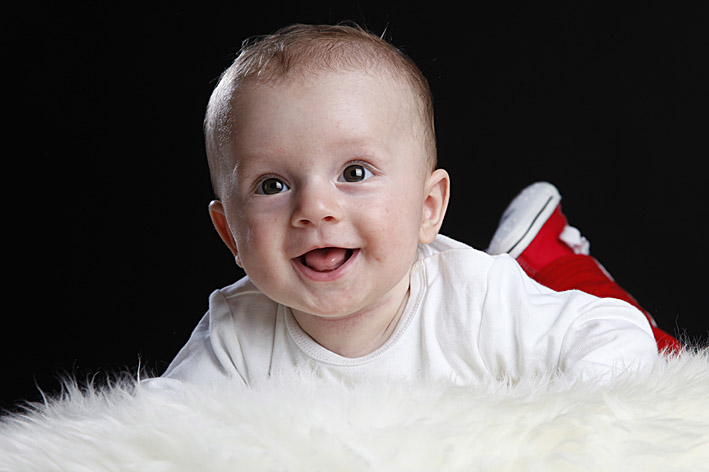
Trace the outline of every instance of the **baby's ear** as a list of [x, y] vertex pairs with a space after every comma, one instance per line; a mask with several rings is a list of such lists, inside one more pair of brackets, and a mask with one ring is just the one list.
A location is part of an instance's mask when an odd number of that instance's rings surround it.
[[215, 228], [219, 235], [226, 245], [238, 260], [238, 253], [234, 238], [225, 216], [225, 212], [222, 203], [218, 200], [213, 200], [209, 205], [209, 213]]
[[442, 169], [435, 169], [428, 178], [426, 182], [422, 216], [422, 220], [419, 237], [419, 242], [425, 244], [433, 242], [441, 227], [448, 205], [450, 190], [450, 179], [448, 173]]

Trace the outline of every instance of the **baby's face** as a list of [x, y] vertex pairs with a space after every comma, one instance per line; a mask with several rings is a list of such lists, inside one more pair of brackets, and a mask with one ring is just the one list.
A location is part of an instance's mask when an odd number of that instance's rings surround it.
[[314, 76], [272, 84], [250, 85], [238, 100], [233, 139], [221, 152], [232, 164], [230, 173], [222, 176], [222, 206], [238, 261], [255, 284], [268, 296], [298, 312], [329, 318], [338, 318], [400, 304], [408, 289], [409, 270], [415, 259], [424, 215], [427, 183], [432, 171], [426, 168], [425, 149], [412, 101], [393, 80], [360, 72], [323, 72]]

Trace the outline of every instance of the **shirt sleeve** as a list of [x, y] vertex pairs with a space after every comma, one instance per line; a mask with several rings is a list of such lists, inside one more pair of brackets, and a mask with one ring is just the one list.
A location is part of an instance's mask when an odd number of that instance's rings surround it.
[[227, 371], [218, 357], [213, 345], [210, 333], [210, 317], [208, 312], [200, 321], [192, 333], [190, 338], [170, 364], [161, 378], [166, 379], [172, 379], [189, 383], [207, 383], [221, 380], [227, 377], [235, 377], [243, 383], [241, 377]]
[[498, 375], [516, 377], [546, 373], [551, 369], [571, 379], [607, 380], [630, 371], [636, 371], [651, 363], [657, 356], [657, 348], [649, 323], [643, 314], [633, 306], [621, 300], [596, 297], [576, 290], [555, 292], [539, 284], [527, 276], [510, 257], [500, 257], [489, 268], [479, 343], [488, 369]]
[[269, 375], [274, 346], [275, 328], [279, 305], [254, 288], [246, 279], [231, 286], [211, 293], [209, 301], [209, 310], [196, 327], [187, 343], [178, 354], [166, 371], [163, 377], [194, 383], [205, 383], [225, 380], [246, 386]]

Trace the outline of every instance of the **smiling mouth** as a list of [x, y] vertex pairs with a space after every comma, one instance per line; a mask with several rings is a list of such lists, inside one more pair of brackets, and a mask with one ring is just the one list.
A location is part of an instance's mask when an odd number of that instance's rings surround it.
[[351, 258], [354, 253], [354, 249], [331, 247], [325, 247], [312, 250], [302, 255], [298, 258], [299, 262], [304, 266], [314, 271], [323, 273], [335, 271], [341, 267]]

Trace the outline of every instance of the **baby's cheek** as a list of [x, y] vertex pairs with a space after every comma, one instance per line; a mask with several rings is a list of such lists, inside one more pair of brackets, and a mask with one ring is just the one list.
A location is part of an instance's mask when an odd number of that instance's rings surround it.
[[265, 212], [254, 215], [251, 214], [245, 216], [237, 221], [235, 230], [239, 233], [239, 238], [243, 244], [250, 247], [262, 245], [270, 240], [267, 236], [273, 233], [276, 227], [277, 218]]

